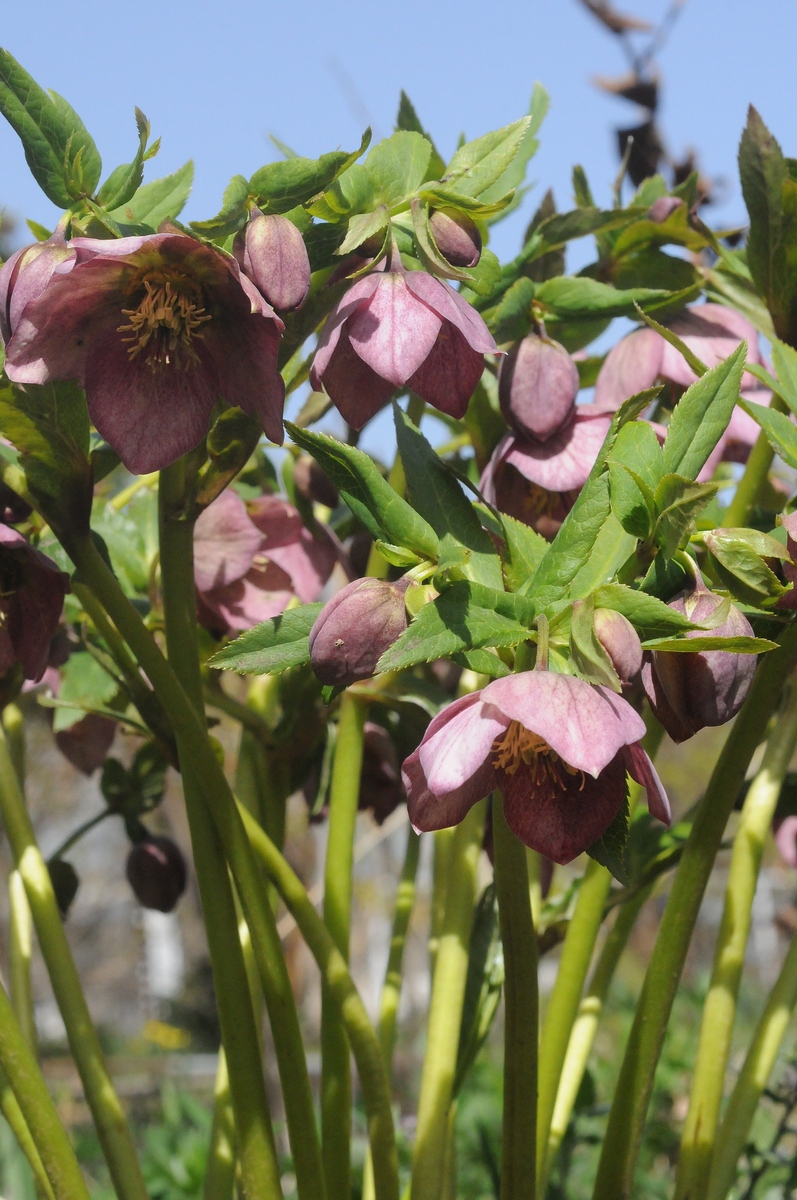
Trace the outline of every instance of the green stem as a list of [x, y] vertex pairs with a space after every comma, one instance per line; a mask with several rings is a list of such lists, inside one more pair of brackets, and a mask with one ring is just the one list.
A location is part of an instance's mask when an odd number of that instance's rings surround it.
[[433, 872], [429, 945], [430, 967], [430, 975], [433, 980], [441, 932], [445, 915], [445, 908], [448, 883], [448, 870], [455, 829], [451, 827], [436, 831], [433, 835], [434, 841]]
[[72, 832], [50, 856], [50, 859], [60, 858], [88, 832], [110, 816], [115, 815], [111, 809], [104, 809], [85, 822]]
[[[242, 1175], [247, 1196], [280, 1196], [280, 1178], [262, 1070], [262, 1059], [243, 952], [238, 931], [238, 920], [222, 844], [198, 779], [200, 768], [184, 739], [176, 731], [196, 869], [216, 986], [217, 1003], [230, 1080]], [[268, 938], [269, 917], [274, 930], [270, 945], [263, 946], [259, 961], [279, 1063], [299, 1196], [308, 1200], [323, 1196], [314, 1114], [295, 1007], [271, 909], [263, 888], [261, 922]], [[167, 646], [170, 663], [198, 716], [204, 712], [198, 645], [193, 560], [193, 522], [180, 517], [185, 497], [183, 461], [162, 470], [159, 491], [161, 571]]]
[[225, 1051], [222, 1045], [219, 1052], [214, 1093], [213, 1122], [203, 1192], [204, 1200], [232, 1200], [236, 1169], [235, 1121]]
[[[121, 1200], [148, 1200], [146, 1191], [125, 1117], [105, 1064], [99, 1039], [92, 1023], [59, 913], [48, 870], [39, 850], [9, 751], [4, 729], [0, 727], [0, 810], [15, 862], [23, 881], [43, 956], [65, 1025], [70, 1046], [116, 1189]], [[25, 1109], [11, 1074], [7, 1072], [21, 1105]]]
[[[397, 1019], [402, 983], [402, 964], [407, 934], [415, 899], [415, 885], [420, 849], [420, 838], [410, 826], [408, 834], [405, 856], [397, 890], [388, 960], [380, 1001], [378, 1035], [389, 1077], [392, 1077], [392, 1057], [396, 1039]], [[363, 1200], [374, 1200], [373, 1172], [370, 1154], [368, 1152], [364, 1169]]]
[[[737, 487], [730, 505], [723, 516], [722, 523], [725, 528], [744, 527], [748, 522], [750, 513], [755, 504], [762, 485], [766, 479], [774, 457], [774, 451], [765, 433], [761, 431], [749, 455], [743, 475]], [[780, 396], [773, 392], [770, 408], [781, 413], [788, 413], [788, 408]]]
[[[353, 878], [353, 846], [360, 786], [366, 706], [347, 691], [341, 699], [330, 791], [329, 816], [324, 891], [324, 921], [344, 959], [348, 962]], [[351, 1087], [349, 1043], [335, 1004], [326, 988], [322, 988], [321, 1048], [322, 1055], [321, 1102], [323, 1163], [328, 1195], [332, 1197], [349, 1197], [351, 1190]]]
[[35, 1027], [31, 973], [32, 945], [32, 918], [23, 880], [18, 870], [13, 870], [9, 878], [9, 980], [12, 1006], [21, 1029], [34, 1054], [37, 1055], [37, 1039]]
[[628, 902], [621, 906], [615, 922], [604, 943], [597, 961], [589, 987], [581, 1003], [572, 1029], [562, 1070], [547, 1144], [545, 1180], [550, 1172], [569, 1124], [601, 1017], [608, 989], [621, 956], [637, 918], [652, 889], [650, 885], [637, 892]]
[[427, 1031], [427, 1046], [422, 1075], [412, 1169], [411, 1200], [438, 1200], [443, 1188], [448, 1125], [457, 1057], [477, 881], [476, 870], [483, 837], [485, 806], [479, 802], [455, 829], [450, 849], [445, 913], [439, 938]]
[[10, 1001], [4, 988], [0, 984], [0, 1062], [13, 1091], [54, 1193], [58, 1200], [89, 1200], [89, 1195], [73, 1149], [50, 1096], [32, 1050], [17, 1021]]
[[505, 1011], [503, 1120], [503, 1143], [501, 1165], [501, 1200], [535, 1200], [538, 1020], [537, 949], [536, 936], [532, 918], [525, 848], [506, 823], [501, 795], [495, 792], [492, 802], [495, 878], [505, 970], [504, 1001]]
[[793, 625], [782, 633], [779, 648], [766, 654], [758, 669], [751, 689], [716, 764], [677, 869], [636, 1010], [603, 1143], [593, 1200], [625, 1200], [631, 1193], [636, 1160], [667, 1024], [705, 888], [728, 820], [751, 759], [766, 730], [766, 726], [797, 655], [797, 626]]
[[262, 829], [245, 809], [239, 808], [253, 849], [296, 922], [319, 968], [325, 986], [337, 1002], [357, 1067], [368, 1121], [369, 1141], [373, 1161], [377, 1200], [398, 1200], [398, 1164], [387, 1071], [380, 1044], [341, 952], [337, 948], [328, 929], [317, 913], [301, 881]]
[[4, 1071], [0, 1067], [0, 1109], [19, 1147], [31, 1168], [37, 1191], [46, 1200], [54, 1200], [55, 1195], [40, 1155], [13, 1090]]
[[797, 938], [793, 938], [778, 978], [758, 1023], [742, 1069], [730, 1098], [720, 1130], [705, 1200], [725, 1200], [734, 1182], [737, 1162], [744, 1148], [756, 1109], [773, 1069], [797, 1001]]
[[[385, 579], [391, 567], [374, 544], [370, 552], [365, 575]], [[406, 478], [400, 455], [397, 451], [388, 479], [388, 483], [400, 497], [404, 497], [406, 489]], [[412, 422], [419, 427], [425, 408], [425, 402], [414, 393], [410, 393], [407, 410], [407, 415]]]
[[764, 848], [787, 769], [797, 742], [797, 686], [793, 685], [768, 741], [761, 766], [747, 793], [735, 838], [727, 882], [724, 909], [715, 952], [711, 983], [705, 1002], [688, 1112], [682, 1136], [675, 1190], [676, 1200], [691, 1200], [704, 1196], [713, 1154], [744, 958], [750, 929], [753, 902]]

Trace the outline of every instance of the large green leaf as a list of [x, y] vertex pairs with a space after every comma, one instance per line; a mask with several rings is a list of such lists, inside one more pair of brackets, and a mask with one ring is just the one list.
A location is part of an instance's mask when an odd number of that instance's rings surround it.
[[619, 612], [632, 623], [642, 638], [653, 638], [691, 629], [695, 627], [683, 613], [670, 607], [658, 598], [617, 583], [609, 583], [598, 588], [594, 594], [595, 608], [608, 608]]
[[139, 187], [130, 200], [109, 214], [118, 222], [133, 224], [145, 224], [157, 230], [163, 220], [176, 218], [182, 210], [189, 196], [193, 180], [194, 170], [193, 162], [190, 160], [175, 172]]
[[470, 196], [480, 196], [500, 178], [516, 157], [531, 123], [531, 117], [527, 116], [507, 126], [467, 143], [458, 149], [447, 167], [444, 180], [454, 184], [458, 192]]
[[244, 175], [236, 175], [231, 180], [224, 192], [221, 209], [217, 215], [207, 220], [190, 222], [192, 229], [202, 236], [214, 239], [223, 239], [241, 229], [246, 222], [249, 213], [248, 202], [250, 194], [249, 183]]
[[544, 282], [536, 289], [535, 302], [562, 318], [614, 317], [633, 314], [635, 303], [646, 310], [661, 306], [672, 299], [672, 294], [662, 289], [638, 288], [620, 290], [587, 277], [559, 276]]
[[514, 189], [518, 189], [512, 207], [516, 206], [529, 187], [520, 188], [525, 179], [529, 161], [535, 155], [539, 145], [538, 132], [549, 108], [550, 100], [549, 94], [541, 83], [535, 82], [529, 108], [530, 121], [513, 160], [495, 182], [480, 195], [481, 199], [488, 203], [499, 199]]
[[352, 152], [336, 151], [323, 155], [317, 160], [299, 157], [268, 164], [256, 171], [249, 182], [249, 190], [254, 200], [264, 212], [284, 213], [297, 206], [305, 203], [324, 191], [357, 160], [370, 144], [371, 132], [369, 128], [364, 134], [358, 149]]
[[147, 145], [150, 132], [149, 122], [140, 109], [136, 108], [135, 113], [139, 142], [136, 154], [132, 162], [118, 167], [112, 172], [98, 193], [97, 202], [100, 206], [109, 210], [119, 207], [131, 200], [142, 183], [145, 158], [152, 157], [158, 148], [159, 141], [148, 151]]
[[743, 342], [729, 357], [708, 371], [687, 390], [678, 402], [669, 425], [663, 451], [663, 467], [666, 472], [679, 474], [690, 479], [695, 479], [727, 427], [738, 399], [747, 348]]
[[797, 430], [788, 416], [770, 408], [741, 399], [740, 405], [762, 428], [776, 453], [792, 468], [797, 468]]
[[750, 227], [747, 246], [747, 261], [752, 278], [759, 292], [766, 300], [779, 336], [784, 337], [788, 331], [783, 328], [785, 315], [778, 301], [780, 288], [781, 262], [784, 250], [784, 221], [783, 190], [788, 178], [788, 167], [778, 143], [765, 125], [757, 111], [751, 106], [748, 112], [748, 120], [739, 146], [739, 165], [742, 190], [750, 219]]
[[397, 118], [397, 129], [412, 131], [422, 134], [432, 146], [432, 152], [426, 176], [430, 179], [440, 178], [445, 168], [445, 163], [436, 148], [432, 136], [423, 126], [415, 108], [407, 94], [402, 90], [400, 94], [400, 100]]
[[389, 207], [402, 201], [416, 192], [424, 181], [432, 153], [432, 144], [423, 134], [411, 131], [400, 131], [381, 141], [371, 149], [364, 164], [376, 183], [376, 195], [379, 202]]
[[288, 610], [282, 614], [264, 622], [247, 631], [219, 651], [208, 661], [213, 668], [232, 670], [242, 674], [276, 674], [294, 666], [302, 665], [310, 660], [309, 633], [323, 607], [323, 603], [312, 603]]

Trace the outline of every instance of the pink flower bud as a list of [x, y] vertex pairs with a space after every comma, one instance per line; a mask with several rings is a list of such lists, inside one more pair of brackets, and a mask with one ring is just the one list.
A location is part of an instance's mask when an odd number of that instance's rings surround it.
[[186, 866], [182, 855], [176, 844], [170, 838], [159, 836], [148, 836], [145, 840], [134, 846], [129, 853], [126, 868], [126, 876], [136, 897], [144, 907], [166, 913], [172, 911], [186, 887]]
[[302, 305], [309, 291], [311, 271], [305, 244], [297, 227], [285, 216], [267, 215], [257, 212], [235, 239], [233, 250], [241, 268], [272, 306], [277, 310], [290, 311]]
[[599, 608], [594, 612], [594, 628], [596, 636], [607, 653], [622, 684], [629, 684], [641, 670], [643, 659], [643, 653], [639, 636], [631, 623], [620, 613], [614, 610]]
[[311, 629], [309, 641], [313, 671], [324, 685], [347, 686], [356, 681], [369, 678], [374, 674], [379, 658], [396, 640], [407, 626], [408, 622], [404, 599], [407, 583], [405, 579], [394, 583], [369, 577], [353, 582], [338, 592], [324, 608]]
[[[749, 691], [756, 668], [756, 656], [719, 650], [693, 653], [654, 651], [642, 669], [642, 681], [651, 707], [673, 741], [682, 743], [705, 726], [719, 726], [730, 720], [739, 710]], [[706, 621], [723, 601], [707, 590], [699, 577], [695, 588], [677, 597], [668, 605], [697, 623]], [[709, 632], [716, 637], [753, 636], [753, 630], [746, 618], [735, 606], [731, 605], [728, 620]], [[686, 632], [686, 638], [706, 637], [706, 631], [698, 629]]]
[[502, 411], [508, 423], [522, 437], [530, 437], [545, 442], [563, 426], [572, 413], [579, 388], [578, 368], [562, 345], [549, 339], [530, 334], [515, 346], [501, 366], [499, 378], [499, 397]]
[[462, 268], [471, 268], [477, 265], [481, 257], [482, 243], [481, 235], [474, 221], [464, 213], [454, 209], [438, 209], [431, 213], [429, 219], [430, 228], [435, 242], [441, 254], [452, 266]]
[[647, 215], [649, 220], [656, 223], [664, 223], [670, 215], [684, 203], [681, 198], [674, 196], [661, 196], [650, 207]]
[[328, 476], [311, 455], [302, 455], [295, 462], [293, 468], [293, 481], [298, 492], [307, 500], [321, 504], [331, 509], [335, 509], [339, 502], [339, 496], [336, 488]]
[[71, 863], [59, 858], [55, 858], [48, 861], [47, 866], [61, 918], [65, 919], [74, 900], [79, 887], [79, 878], [75, 869]]

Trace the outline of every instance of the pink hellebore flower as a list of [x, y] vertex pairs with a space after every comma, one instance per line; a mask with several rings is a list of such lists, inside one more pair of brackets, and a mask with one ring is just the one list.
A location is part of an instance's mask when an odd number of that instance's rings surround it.
[[19, 384], [41, 384], [60, 379], [76, 379], [85, 387], [91, 419], [131, 472], [140, 473], [161, 469], [195, 447], [206, 433], [211, 412], [218, 399], [258, 416], [269, 439], [281, 444], [284, 385], [276, 364], [283, 323], [234, 259], [181, 233], [165, 233], [114, 240], [75, 238], [68, 245], [72, 256], [55, 267], [39, 294], [15, 306], [15, 297], [30, 276], [23, 273], [11, 297], [5, 371]]
[[66, 242], [59, 231], [45, 242], [32, 244], [17, 251], [9, 257], [0, 271], [0, 335], [4, 345], [8, 343], [15, 327], [26, 305], [41, 294], [56, 269], [67, 272], [74, 263], [75, 252]]
[[404, 762], [403, 773], [410, 817], [415, 827], [428, 832], [460, 823], [471, 806], [497, 788], [503, 796], [507, 823], [524, 843], [557, 863], [568, 863], [600, 838], [626, 801], [626, 772], [646, 788], [650, 812], [666, 824], [671, 820], [668, 800], [654, 769], [640, 742], [645, 733], [644, 722], [627, 702], [609, 690], [574, 677], [543, 671], [533, 671], [493, 681], [484, 689], [455, 701], [432, 720], [418, 749]]
[[0, 674], [5, 674], [17, 661], [21, 664], [25, 678], [36, 682], [42, 678], [48, 665], [51, 641], [60, 621], [65, 596], [69, 588], [69, 577], [49, 558], [28, 544], [23, 536], [8, 526], [0, 525]]
[[325, 389], [349, 425], [359, 430], [390, 398], [397, 388], [407, 386], [432, 406], [456, 418], [461, 418], [484, 370], [483, 355], [497, 353], [496, 345], [480, 315], [447, 283], [419, 270], [410, 272], [401, 267], [385, 271], [375, 271], [355, 282], [331, 313], [320, 334], [310, 378], [315, 390]]
[[194, 538], [195, 578], [204, 623], [220, 632], [245, 630], [284, 611], [294, 595], [303, 603], [316, 600], [336, 563], [337, 551], [331, 539], [316, 540], [304, 526], [298, 512], [287, 502], [271, 496], [264, 496], [246, 505], [234, 491], [227, 489], [205, 510], [196, 521]]
[[553, 537], [573, 505], [595, 462], [611, 423], [611, 416], [592, 405], [581, 405], [576, 407], [562, 426], [544, 441], [508, 433], [499, 443], [482, 475], [480, 486], [486, 500], [505, 512], [531, 526], [546, 537]]

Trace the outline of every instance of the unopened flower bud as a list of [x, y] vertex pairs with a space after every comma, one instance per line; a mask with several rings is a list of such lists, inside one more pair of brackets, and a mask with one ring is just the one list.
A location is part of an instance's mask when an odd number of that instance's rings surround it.
[[167, 913], [172, 911], [186, 887], [186, 866], [182, 855], [176, 844], [170, 838], [159, 836], [149, 836], [132, 848], [127, 859], [126, 876], [137, 899], [144, 907]]
[[298, 492], [307, 500], [321, 504], [331, 509], [338, 507], [339, 499], [338, 491], [327, 475], [311, 455], [302, 455], [295, 462], [293, 468], [293, 481]]
[[[642, 668], [642, 682], [654, 713], [674, 742], [683, 742], [704, 727], [723, 725], [738, 712], [749, 691], [756, 668], [756, 656], [721, 650], [692, 653], [653, 651]], [[696, 587], [671, 601], [669, 607], [684, 614], [696, 624], [707, 621], [723, 601], [704, 587], [699, 578]], [[754, 636], [747, 618], [732, 604], [727, 620], [709, 632], [711, 636], [722, 637]], [[707, 637], [705, 628], [685, 632], [686, 638]]]
[[454, 209], [437, 209], [430, 214], [429, 223], [434, 240], [441, 254], [452, 266], [462, 268], [471, 268], [477, 265], [481, 257], [482, 241], [480, 232], [474, 221], [464, 213]]
[[647, 215], [649, 220], [656, 223], [663, 223], [678, 208], [682, 206], [684, 202], [681, 198], [674, 196], [661, 196], [650, 207]]
[[321, 612], [310, 632], [309, 643], [313, 669], [318, 679], [325, 685], [347, 686], [359, 680], [370, 678], [375, 672], [379, 658], [396, 640], [407, 626], [408, 621], [404, 598], [407, 581], [402, 579], [394, 583], [369, 577], [353, 582], [337, 593]]
[[275, 215], [264, 215], [258, 212], [236, 236], [233, 248], [235, 256], [244, 272], [273, 307], [282, 311], [290, 311], [299, 307], [305, 300], [309, 290], [311, 271], [305, 244], [297, 227], [286, 217]]
[[563, 346], [549, 339], [531, 333], [516, 345], [501, 365], [499, 379], [499, 398], [502, 411], [509, 425], [522, 437], [546, 441], [566, 423], [574, 408], [579, 386], [579, 377], [576, 365]]
[[71, 863], [59, 858], [55, 858], [48, 861], [47, 866], [61, 918], [65, 919], [74, 900], [79, 887], [79, 878], [75, 869]]
[[635, 678], [641, 669], [643, 661], [643, 652], [639, 637], [633, 626], [621, 613], [611, 609], [597, 608], [594, 613], [594, 628], [596, 636], [608, 655], [621, 682], [626, 685]]

